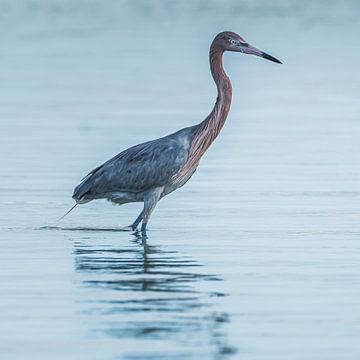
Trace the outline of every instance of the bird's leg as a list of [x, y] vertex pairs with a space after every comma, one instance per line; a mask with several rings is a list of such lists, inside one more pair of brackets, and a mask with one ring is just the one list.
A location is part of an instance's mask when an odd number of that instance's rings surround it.
[[143, 211], [141, 211], [141, 212], [132, 225], [129, 226], [131, 227], [133, 231], [135, 231], [137, 227], [143, 218]]
[[146, 230], [147, 224], [152, 212], [160, 198], [163, 191], [163, 187], [155, 189], [145, 197], [144, 202], [144, 208], [142, 213], [143, 215], [143, 220], [141, 228], [141, 232], [143, 236], [146, 236]]

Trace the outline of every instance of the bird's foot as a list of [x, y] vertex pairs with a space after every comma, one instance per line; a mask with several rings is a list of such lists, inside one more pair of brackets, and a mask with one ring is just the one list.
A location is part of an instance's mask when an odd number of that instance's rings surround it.
[[138, 230], [137, 225], [136, 227], [133, 223], [132, 225], [130, 225], [127, 227], [131, 230], [129, 231], [137, 232]]
[[147, 224], [142, 224], [140, 232], [138, 229], [138, 224], [135, 224], [135, 223], [125, 227], [121, 227], [121, 230], [127, 231], [131, 231], [136, 233], [140, 233], [143, 238], [147, 238], [147, 234], [146, 227]]
[[123, 227], [120, 228], [123, 229], [125, 231], [139, 232], [138, 231], [138, 227], [133, 224], [131, 224], [131, 225]]

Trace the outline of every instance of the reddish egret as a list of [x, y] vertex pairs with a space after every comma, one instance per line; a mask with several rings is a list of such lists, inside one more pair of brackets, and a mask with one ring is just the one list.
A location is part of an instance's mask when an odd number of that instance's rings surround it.
[[143, 202], [143, 209], [131, 227], [134, 232], [142, 220], [141, 233], [146, 236], [146, 228], [152, 212], [160, 199], [182, 186], [189, 180], [196, 170], [202, 156], [216, 138], [223, 126], [230, 109], [232, 94], [232, 89], [230, 81], [223, 68], [222, 59], [224, 51], [229, 51], [255, 55], [272, 61], [281, 64], [279, 60], [249, 45], [242, 37], [232, 32], [221, 32], [214, 39], [210, 48], [210, 69], [218, 91], [216, 102], [213, 109], [206, 119], [196, 125], [182, 129], [170, 135], [134, 146], [120, 153], [93, 170], [83, 178], [81, 182], [74, 190], [73, 197], [77, 204], [83, 204], [96, 199], [105, 199], [120, 205], [130, 202]]

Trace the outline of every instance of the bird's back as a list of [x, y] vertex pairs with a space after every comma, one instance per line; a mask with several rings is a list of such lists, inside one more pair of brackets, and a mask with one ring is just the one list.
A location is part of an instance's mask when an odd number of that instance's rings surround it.
[[175, 133], [162, 138], [143, 143], [132, 147], [120, 153], [103, 164], [91, 171], [74, 190], [73, 197], [78, 203], [84, 203], [97, 198], [110, 198], [112, 193], [127, 193], [134, 194], [143, 193], [152, 189], [163, 186], [168, 188], [175, 187], [176, 175], [184, 166], [187, 160], [192, 134], [192, 128], [185, 128]]

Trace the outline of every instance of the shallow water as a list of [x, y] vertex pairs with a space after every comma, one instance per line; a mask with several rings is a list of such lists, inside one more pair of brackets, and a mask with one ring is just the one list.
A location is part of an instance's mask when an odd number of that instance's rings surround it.
[[[283, 1], [270, 5], [260, 1], [155, 2], [151, 7], [147, 2], [49, 2], [0, 1], [2, 10], [1, 101], [1, 149], [0, 212], [1, 241], [0, 354], [3, 359], [274, 359], [358, 359], [360, 355], [359, 205], [360, 195], [359, 51], [358, 44], [360, 6], [354, 1], [341, 2], [319, 1], [314, 4]], [[127, 146], [166, 134], [204, 119], [216, 97], [207, 62], [207, 48], [214, 34], [226, 28], [240, 33], [251, 43], [284, 61], [283, 66], [233, 53], [225, 55], [225, 67], [233, 83], [233, 105], [227, 124], [188, 184], [160, 202], [150, 222], [147, 241], [119, 228], [130, 224], [142, 207], [136, 203], [117, 208], [102, 200], [77, 208], [58, 224], [56, 220], [72, 206], [71, 191], [85, 173]]]

